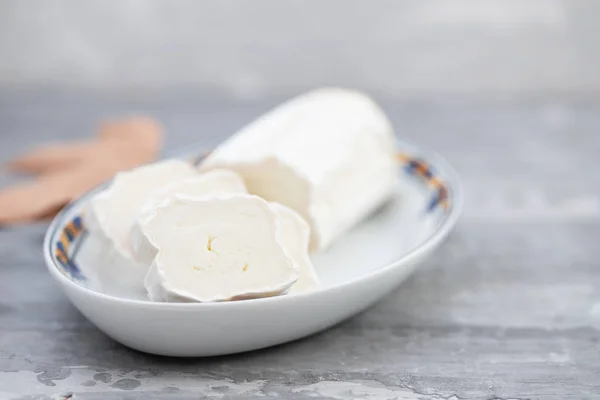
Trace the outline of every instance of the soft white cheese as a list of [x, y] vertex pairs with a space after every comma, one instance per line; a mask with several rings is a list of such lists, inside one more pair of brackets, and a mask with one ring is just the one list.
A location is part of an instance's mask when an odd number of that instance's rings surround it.
[[144, 228], [144, 233], [158, 251], [144, 282], [150, 299], [156, 301], [187, 301], [212, 302], [273, 296], [285, 293], [298, 279], [297, 269], [278, 239], [276, 217], [268, 203], [259, 197], [245, 194], [232, 194], [212, 197], [194, 198], [172, 194], [157, 207]]
[[94, 196], [86, 207], [84, 218], [86, 227], [90, 233], [90, 238], [103, 248], [103, 261], [95, 272], [102, 283], [107, 280], [118, 282], [121, 287], [138, 287], [143, 290], [142, 281], [148, 269], [148, 265], [140, 265], [133, 260], [129, 237], [134, 221], [141, 207], [147, 198], [166, 185], [176, 180], [198, 175], [199, 171], [192, 164], [178, 160], [166, 160], [117, 174], [108, 188]]
[[293, 262], [298, 272], [298, 279], [291, 288], [289, 294], [304, 292], [312, 290], [316, 288], [318, 284], [318, 279], [316, 275], [311, 261], [309, 257], [310, 228], [306, 221], [297, 213], [291, 209], [278, 203], [272, 202], [268, 204], [275, 214], [277, 223], [277, 236], [279, 241], [290, 258]]
[[391, 195], [396, 180], [395, 142], [392, 126], [380, 108], [366, 95], [354, 91], [332, 88], [313, 91], [284, 103], [244, 128], [215, 149], [200, 165], [200, 169], [205, 171], [217, 168], [227, 168], [239, 173], [244, 179], [249, 192], [292, 208], [302, 215], [312, 227], [311, 249], [318, 250], [326, 248], [338, 237], [369, 214]]
[[214, 170], [202, 174], [178, 180], [164, 187], [146, 200], [143, 204], [136, 218], [130, 234], [132, 252], [134, 258], [139, 264], [150, 266], [156, 255], [156, 247], [152, 244], [144, 233], [145, 225], [150, 221], [158, 206], [172, 195], [177, 195], [197, 198], [212, 195], [219, 195], [225, 193], [247, 193], [244, 183], [241, 177], [232, 171], [226, 170]]

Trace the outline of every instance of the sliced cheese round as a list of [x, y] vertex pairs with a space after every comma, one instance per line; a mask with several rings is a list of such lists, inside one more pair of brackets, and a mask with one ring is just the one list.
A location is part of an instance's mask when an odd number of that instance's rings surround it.
[[309, 291], [315, 289], [318, 285], [318, 279], [315, 273], [309, 254], [310, 227], [304, 219], [297, 213], [291, 209], [278, 203], [272, 202], [269, 205], [275, 214], [277, 223], [278, 239], [288, 255], [293, 262], [298, 272], [298, 279], [291, 288], [289, 294]]
[[90, 233], [90, 239], [97, 242], [104, 251], [103, 261], [96, 272], [101, 282], [108, 280], [119, 283], [119, 286], [143, 288], [142, 281], [148, 269], [148, 265], [139, 265], [133, 259], [129, 236], [135, 219], [142, 205], [147, 198], [166, 185], [176, 180], [193, 176], [199, 174], [198, 170], [192, 164], [178, 160], [166, 160], [117, 174], [108, 188], [94, 196], [89, 202], [84, 213], [84, 218], [86, 227]]
[[288, 256], [278, 239], [276, 218], [268, 203], [259, 197], [245, 194], [231, 194], [207, 198], [194, 198], [176, 195], [171, 195], [157, 207], [144, 229], [144, 233], [157, 249], [157, 254], [144, 281], [150, 299], [156, 301], [187, 301], [212, 302], [273, 296], [285, 293], [298, 279], [298, 274], [293, 262]]
[[143, 204], [136, 218], [130, 234], [132, 253], [135, 260], [140, 264], [150, 266], [156, 255], [156, 247], [152, 244], [144, 233], [145, 225], [149, 222], [159, 206], [172, 195], [177, 195], [195, 198], [222, 194], [227, 193], [247, 193], [244, 183], [241, 177], [232, 171], [226, 170], [214, 170], [209, 172], [178, 180], [164, 187], [146, 200]]
[[390, 196], [394, 188], [396, 178], [395, 141], [392, 126], [383, 112], [371, 99], [362, 93], [341, 89], [332, 88], [316, 90], [286, 102], [258, 119], [238, 132], [214, 150], [200, 165], [200, 169], [205, 171], [217, 168], [227, 168], [239, 173], [244, 179], [249, 192], [290, 207], [302, 215], [311, 226], [311, 250], [320, 250], [326, 248], [338, 237], [369, 214]]

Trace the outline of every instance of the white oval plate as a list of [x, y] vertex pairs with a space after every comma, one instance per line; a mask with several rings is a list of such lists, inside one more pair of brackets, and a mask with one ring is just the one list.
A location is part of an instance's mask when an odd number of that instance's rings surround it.
[[425, 153], [406, 143], [399, 143], [400, 160], [398, 186], [395, 196], [376, 212], [339, 240], [328, 251], [312, 256], [321, 287], [312, 292], [261, 299], [216, 303], [152, 303], [141, 293], [118, 292], [118, 284], [100, 286], [94, 275], [94, 266], [103, 261], [101, 250], [88, 238], [80, 217], [87, 200], [105, 185], [90, 192], [66, 207], [52, 222], [45, 237], [44, 248], [45, 258], [50, 272], [76, 307], [101, 330], [120, 343], [143, 352], [173, 356], [208, 356], [229, 354], [262, 348], [298, 339], [329, 327], [369, 307], [394, 289], [429, 255], [437, 248], [455, 224], [462, 206], [462, 198], [459, 180], [453, 169], [437, 156]]

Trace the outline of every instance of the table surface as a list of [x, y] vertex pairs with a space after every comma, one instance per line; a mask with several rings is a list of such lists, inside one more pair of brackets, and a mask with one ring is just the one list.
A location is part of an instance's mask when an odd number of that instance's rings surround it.
[[[72, 394], [78, 399], [286, 398], [362, 399], [571, 399], [600, 398], [600, 263], [596, 254], [600, 241], [600, 134], [600, 101], [592, 98], [570, 98], [474, 101], [440, 98], [427, 101], [381, 101], [400, 134], [441, 153], [457, 168], [465, 183], [466, 207], [462, 219], [443, 247], [395, 292], [369, 310], [329, 330], [296, 342], [246, 354], [206, 359], [176, 359], [137, 353], [111, 340], [95, 328], [69, 302], [46, 272], [41, 251], [44, 223], [0, 230], [0, 399], [63, 399]], [[141, 111], [157, 116], [168, 129], [168, 150], [199, 143], [214, 144], [277, 102], [245, 103], [185, 94], [130, 96], [42, 91], [0, 93], [0, 162], [46, 141], [87, 137], [101, 118]], [[0, 174], [0, 186], [17, 179]]]

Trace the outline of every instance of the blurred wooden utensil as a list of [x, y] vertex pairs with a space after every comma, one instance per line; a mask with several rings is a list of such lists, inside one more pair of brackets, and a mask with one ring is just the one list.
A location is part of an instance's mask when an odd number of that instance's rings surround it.
[[156, 121], [147, 117], [134, 117], [125, 119], [110, 121], [101, 124], [96, 137], [90, 140], [76, 143], [62, 143], [41, 147], [6, 164], [9, 171], [36, 175], [33, 180], [11, 186], [0, 191], [0, 225], [21, 223], [49, 218], [56, 214], [65, 204], [101, 183], [110, 179], [118, 172], [151, 162], [156, 159], [162, 146], [162, 128]]

